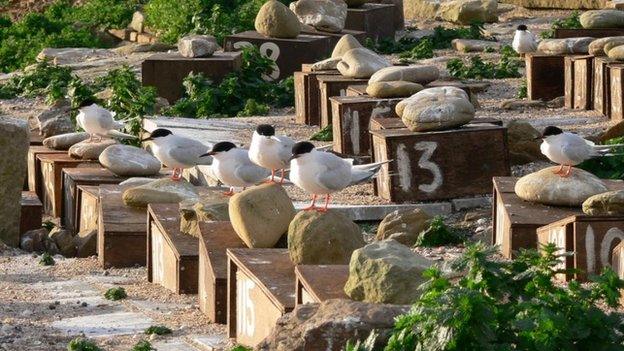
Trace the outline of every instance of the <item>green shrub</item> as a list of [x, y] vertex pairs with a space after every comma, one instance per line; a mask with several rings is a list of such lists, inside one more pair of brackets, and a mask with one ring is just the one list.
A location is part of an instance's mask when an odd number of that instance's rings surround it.
[[104, 295], [106, 299], [113, 301], [124, 299], [127, 297], [127, 293], [123, 287], [115, 287], [107, 290]]
[[146, 25], [152, 29], [157, 31], [161, 41], [168, 43], [176, 43], [179, 38], [194, 29], [193, 24], [193, 20], [195, 16], [199, 16], [203, 8], [202, 0], [181, 0], [177, 1], [163, 0], [152, 0], [144, 7]]
[[49, 102], [53, 102], [60, 98], [64, 97], [69, 83], [74, 77], [71, 72], [71, 68], [51, 65], [46, 62], [42, 62], [36, 64], [33, 68], [11, 78], [4, 84], [0, 85], [0, 99], [13, 98], [17, 96], [34, 97], [44, 95]]
[[152, 347], [151, 343], [150, 342], [145, 340], [141, 340], [135, 344], [131, 350], [132, 351], [156, 351], [156, 349]]
[[440, 216], [436, 216], [430, 223], [429, 228], [420, 233], [415, 245], [417, 246], [430, 247], [458, 244], [464, 241], [464, 235], [457, 230], [449, 227], [444, 223], [444, 219]]
[[424, 38], [415, 46], [411, 50], [403, 52], [399, 54], [399, 58], [404, 62], [412, 62], [416, 60], [423, 59], [432, 58], [434, 55], [433, 46], [434, 48], [433, 42], [428, 38]]
[[329, 141], [333, 141], [333, 130], [332, 125], [327, 125], [319, 131], [314, 134], [310, 137], [310, 140], [317, 141], [324, 141], [328, 142]]
[[72, 340], [68, 343], [67, 350], [69, 351], [102, 351], [102, 349], [100, 348], [93, 342], [84, 338], [76, 338]]
[[570, 16], [563, 19], [559, 19], [554, 21], [549, 30], [544, 31], [540, 33], [540, 37], [544, 39], [554, 38], [556, 28], [557, 29], [567, 29], [582, 28], [580, 21], [580, 11], [574, 11]]
[[447, 68], [451, 76], [462, 79], [493, 79], [516, 78], [521, 76], [519, 71], [521, 64], [516, 53], [510, 47], [506, 46], [501, 49], [501, 56], [498, 63], [486, 62], [479, 56], [472, 56], [467, 64], [464, 60], [458, 58], [452, 59], [447, 62]]
[[350, 340], [348, 341], [343, 351], [373, 351], [376, 349], [374, 348], [378, 333], [372, 332], [367, 338], [364, 342], [359, 340], [354, 343]]
[[153, 325], [146, 329], [144, 333], [150, 335], [154, 334], [158, 335], [162, 335], [171, 334], [172, 330], [169, 328], [165, 326], [161, 326]]
[[[587, 171], [602, 179], [624, 179], [624, 147], [616, 147], [609, 152], [615, 156], [608, 156], [593, 158], [583, 162], [576, 167]], [[619, 137], [604, 142], [604, 144], [609, 145], [620, 144], [624, 143], [624, 137]]]
[[39, 261], [39, 264], [45, 266], [50, 266], [55, 265], [55, 261], [51, 254], [47, 252], [44, 252], [41, 257]]
[[231, 351], [252, 351], [252, 349], [241, 345], [238, 345], [236, 346], [229, 350]]
[[518, 91], [516, 95], [517, 98], [523, 99], [528, 97], [528, 90], [527, 83], [526, 79], [523, 79], [518, 89]]
[[612, 308], [618, 307], [619, 290], [624, 284], [609, 267], [587, 287], [573, 280], [566, 287], [554, 282], [555, 275], [562, 272], [558, 267], [562, 259], [569, 254], [559, 252], [553, 244], [545, 245], [541, 255], [535, 250], [522, 251], [515, 261], [505, 261], [494, 258], [498, 248], [477, 244], [468, 246], [463, 256], [451, 265], [455, 272], [462, 272], [463, 277], [455, 282], [443, 276], [437, 268], [428, 269], [423, 275], [429, 280], [421, 286], [422, 294], [410, 312], [397, 318], [394, 331], [386, 347], [385, 351], [412, 350], [580, 350], [621, 350], [624, 342], [624, 326], [621, 312], [600, 308], [603, 304]]
[[126, 28], [131, 21], [133, 13], [138, 9], [139, 0], [88, 0], [82, 5], [73, 9], [72, 19], [77, 23], [83, 24], [89, 27], [101, 29], [118, 28]]

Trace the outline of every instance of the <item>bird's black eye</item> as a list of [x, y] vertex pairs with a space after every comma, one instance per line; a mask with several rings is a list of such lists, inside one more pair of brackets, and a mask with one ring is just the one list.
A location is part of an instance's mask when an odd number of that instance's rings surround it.
[[309, 142], [299, 142], [295, 144], [294, 144], [292, 148], [292, 152], [293, 156], [296, 156], [311, 152], [314, 148], [315, 148], [313, 144]]
[[259, 135], [266, 136], [271, 136], [275, 135], [275, 131], [274, 127], [268, 124], [262, 124], [257, 126], [256, 131]]

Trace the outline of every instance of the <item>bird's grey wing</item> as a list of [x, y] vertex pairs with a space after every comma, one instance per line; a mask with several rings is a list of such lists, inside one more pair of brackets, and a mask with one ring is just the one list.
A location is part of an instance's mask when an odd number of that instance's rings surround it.
[[317, 177], [318, 183], [329, 190], [336, 191], [341, 190], [351, 183], [351, 166], [349, 162], [329, 153], [327, 155], [323, 155], [321, 159], [321, 164], [325, 166], [325, 170], [320, 172]]
[[278, 136], [277, 138], [279, 141], [281, 146], [279, 150], [279, 157], [284, 163], [288, 164], [290, 159], [292, 155], [292, 148], [294, 144], [295, 143], [293, 139], [283, 136]]
[[206, 153], [208, 151], [208, 147], [196, 140], [184, 138], [175, 139], [176, 147], [172, 147], [169, 151], [169, 156], [179, 161], [182, 163], [190, 165], [207, 165], [211, 164], [212, 158], [210, 157], [204, 157], [200, 158], [199, 156]]
[[95, 112], [97, 116], [96, 120], [100, 128], [107, 130], [114, 129], [119, 129], [116, 122], [115, 121], [111, 112], [103, 108], [97, 108]]
[[561, 148], [563, 154], [568, 158], [573, 161], [580, 163], [590, 158], [598, 155], [598, 153], [595, 153], [591, 146], [586, 143], [583, 139], [576, 139], [562, 145]]
[[250, 162], [249, 163], [245, 163], [236, 168], [235, 172], [235, 176], [240, 179], [247, 183], [252, 184], [258, 183], [264, 179], [269, 176], [270, 172], [266, 169], [258, 166]]

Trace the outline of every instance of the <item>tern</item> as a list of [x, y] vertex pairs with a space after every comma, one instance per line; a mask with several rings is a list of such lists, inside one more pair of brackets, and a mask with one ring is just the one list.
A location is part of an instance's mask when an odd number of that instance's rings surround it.
[[528, 30], [526, 25], [519, 25], [515, 33], [512, 44], [512, 48], [519, 54], [531, 53], [537, 51], [538, 44], [535, 36]]
[[249, 157], [253, 163], [271, 171], [271, 177], [270, 182], [275, 182], [275, 174], [277, 170], [281, 170], [281, 177], [280, 184], [284, 183], [285, 175], [285, 170], [289, 165], [292, 152], [292, 148], [295, 143], [291, 138], [284, 136], [276, 136], [274, 127], [267, 124], [262, 124], [257, 126], [253, 134], [251, 144], [249, 150]]
[[[565, 132], [557, 127], [547, 126], [541, 136], [536, 139], [543, 139], [540, 149], [542, 153], [550, 160], [560, 165], [559, 169], [554, 172], [562, 177], [568, 177], [571, 173], [571, 168], [591, 158], [603, 156], [614, 156], [610, 152], [612, 148], [624, 146], [624, 144], [602, 145], [596, 145], [592, 142], [583, 138], [575, 133]], [[564, 171], [565, 166], [568, 168]]]
[[204, 154], [209, 148], [198, 141], [188, 138], [174, 135], [169, 129], [159, 128], [152, 131], [148, 137], [140, 141], [144, 142], [148, 141], [152, 142], [152, 152], [157, 159], [165, 166], [173, 169], [172, 179], [178, 181], [182, 178], [182, 170], [193, 167], [197, 165], [210, 165], [211, 159]]
[[313, 144], [309, 142], [300, 142], [293, 145], [290, 167], [290, 179], [294, 184], [312, 195], [312, 203], [305, 210], [317, 209], [316, 204], [316, 200], [319, 195], [325, 195], [325, 206], [317, 210], [321, 212], [326, 212], [330, 201], [330, 197], [332, 193], [340, 191], [350, 186], [369, 181], [377, 174], [383, 164], [390, 162], [390, 161], [354, 166], [352, 159], [343, 159], [331, 153], [316, 150]]
[[219, 142], [214, 145], [211, 151], [205, 154], [213, 157], [212, 168], [214, 175], [225, 185], [231, 188], [225, 195], [234, 195], [234, 187], [241, 187], [244, 189], [258, 183], [267, 178], [269, 174], [268, 170], [255, 164], [251, 161], [247, 150], [236, 147], [236, 145], [230, 142]]
[[124, 124], [114, 120], [114, 113], [98, 105], [94, 99], [86, 99], [76, 108], [79, 112], [76, 118], [77, 124], [89, 134], [88, 142], [92, 142], [95, 136], [99, 137], [99, 141], [106, 136], [110, 137], [135, 138], [134, 136], [119, 132], [120, 129], [124, 128]]

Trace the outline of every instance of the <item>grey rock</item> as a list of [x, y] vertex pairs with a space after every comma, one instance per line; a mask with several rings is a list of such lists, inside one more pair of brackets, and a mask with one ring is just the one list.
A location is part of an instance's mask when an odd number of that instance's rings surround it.
[[343, 55], [341, 60], [337, 66], [338, 71], [344, 76], [352, 78], [369, 78], [376, 72], [383, 68], [391, 66], [391, 63], [385, 58], [366, 48], [356, 48], [348, 51]]
[[582, 203], [582, 207], [585, 214], [593, 216], [624, 216], [624, 191], [620, 190], [618, 191], [612, 191], [599, 194], [590, 197]]
[[366, 93], [372, 97], [385, 98], [390, 98], [407, 97], [412, 95], [424, 89], [424, 88], [421, 84], [404, 81], [385, 81], [381, 82], [376, 82], [368, 85], [366, 89]]
[[98, 160], [99, 156], [103, 153], [105, 149], [112, 145], [117, 144], [117, 141], [113, 139], [102, 139], [101, 141], [95, 142], [83, 141], [73, 145], [69, 148], [68, 153], [70, 157], [86, 160]]
[[431, 216], [421, 209], [413, 209], [409, 210], [398, 210], [389, 214], [383, 219], [378, 228], [376, 236], [376, 240], [383, 240], [391, 238], [403, 244], [412, 247], [416, 242], [420, 233], [428, 228], [431, 222], [432, 218]]
[[452, 1], [441, 2], [438, 11], [438, 16], [445, 21], [462, 24], [469, 24], [475, 22], [489, 23], [498, 21], [498, 2], [495, 0], [450, 0]]
[[20, 248], [28, 252], [43, 252], [45, 249], [45, 242], [48, 232], [45, 228], [41, 228], [33, 230], [27, 231], [26, 233], [22, 233], [20, 240]]
[[347, 15], [347, 6], [345, 2], [341, 0], [298, 0], [290, 4], [290, 8], [297, 16], [300, 21], [304, 24], [309, 25], [320, 31], [337, 33], [341, 32], [344, 28]]
[[86, 258], [97, 254], [97, 230], [87, 230], [79, 232], [73, 239], [74, 243], [73, 244], [76, 249], [76, 257]]
[[582, 13], [579, 19], [583, 28], [620, 28], [624, 27], [624, 12], [617, 10], [593, 10]]
[[589, 46], [595, 38], [589, 37], [576, 37], [578, 38], [555, 39], [543, 39], [538, 45], [538, 51], [547, 55], [576, 54], [587, 54], [589, 51]]
[[132, 146], [124, 145], [110, 145], [98, 157], [100, 163], [116, 175], [133, 177], [138, 176], [152, 176], [159, 173], [161, 166], [160, 161], [144, 149]]
[[199, 199], [191, 199], [180, 202], [180, 230], [182, 233], [196, 237], [200, 237], [200, 223], [211, 221], [229, 221], [229, 210], [228, 203], [229, 199], [219, 191], [213, 191], [202, 194]]
[[54, 243], [58, 249], [60, 254], [66, 257], [74, 257], [76, 254], [76, 247], [74, 243], [74, 239], [70, 232], [66, 230], [59, 227], [54, 227], [50, 232], [48, 236]]
[[481, 40], [467, 39], [453, 39], [451, 43], [453, 49], [459, 52], [483, 52], [488, 49], [492, 49], [498, 51], [502, 45], [498, 42]]
[[200, 57], [208, 57], [213, 55], [213, 53], [219, 49], [219, 45], [214, 37], [209, 35], [189, 35], [182, 38], [178, 41], [178, 50], [182, 56], [191, 58]]
[[371, 76], [368, 83], [371, 84], [376, 82], [389, 81], [406, 81], [425, 85], [438, 79], [440, 74], [438, 68], [432, 65], [412, 65], [408, 66], [393, 66], [380, 69]]
[[35, 127], [40, 130], [40, 134], [46, 138], [56, 135], [74, 132], [75, 128], [70, 117], [70, 106], [66, 103], [58, 103], [34, 117], [35, 121], [34, 122]]
[[175, 181], [167, 178], [163, 179], [154, 180], [149, 183], [130, 188], [125, 190], [122, 197], [124, 202], [127, 206], [143, 208], [152, 203], [178, 203], [186, 200], [199, 198], [199, 194], [193, 185], [185, 181]]
[[301, 25], [297, 17], [287, 6], [276, 0], [268, 0], [260, 9], [255, 20], [255, 30], [266, 37], [281, 38], [296, 38], [299, 34], [301, 30]]
[[77, 132], [71, 133], [57, 135], [47, 138], [43, 140], [43, 145], [49, 148], [57, 150], [67, 150], [73, 145], [85, 140], [89, 139], [89, 134], [85, 132]]
[[145, 18], [144, 14], [138, 11], [137, 11], [133, 13], [133, 14], [131, 22], [128, 27], [128, 28], [133, 30], [139, 33], [143, 33], [145, 29]]
[[341, 59], [344, 54], [350, 50], [364, 47], [359, 42], [353, 35], [349, 34], [345, 34], [339, 40], [335, 46], [332, 52], [331, 57], [333, 59]]

